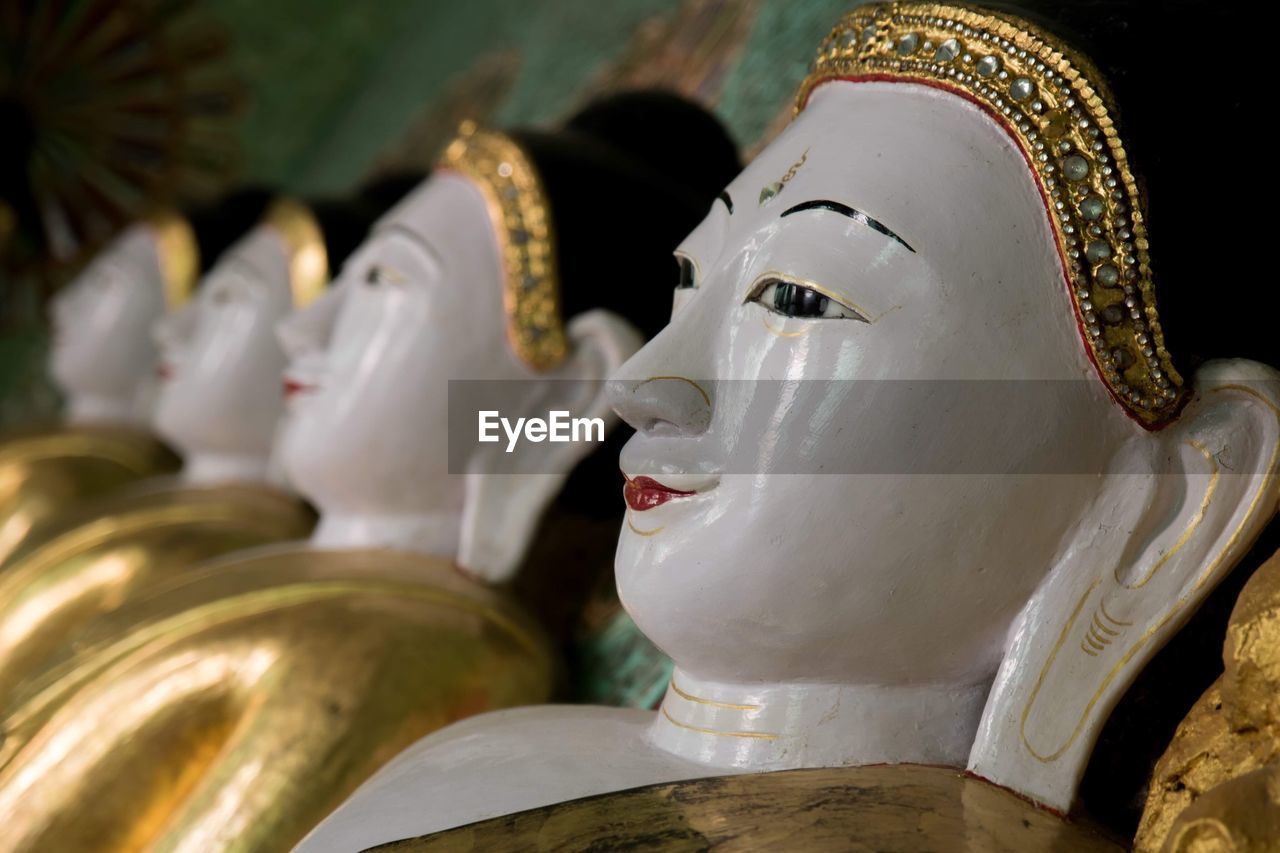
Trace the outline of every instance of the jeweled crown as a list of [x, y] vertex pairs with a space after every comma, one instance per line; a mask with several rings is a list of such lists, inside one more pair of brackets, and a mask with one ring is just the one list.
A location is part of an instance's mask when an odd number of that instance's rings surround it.
[[527, 154], [515, 140], [501, 133], [479, 129], [472, 121], [464, 122], [457, 137], [447, 146], [439, 166], [461, 173], [475, 183], [485, 197], [498, 242], [504, 270], [504, 299], [508, 339], [517, 356], [535, 370], [549, 370], [567, 357], [569, 347], [561, 316], [559, 282], [550, 210], [541, 178]]
[[1143, 204], [1112, 115], [1111, 98], [1093, 64], [1041, 29], [1014, 16], [958, 5], [898, 2], [862, 6], [845, 16], [826, 38], [798, 94], [796, 112], [803, 109], [815, 87], [833, 79], [917, 82], [952, 90], [988, 111], [1019, 145], [1036, 178], [1049, 213], [1079, 325], [1091, 359], [1113, 396], [1143, 425], [1157, 428], [1177, 416], [1184, 385], [1164, 345], [1152, 282]]

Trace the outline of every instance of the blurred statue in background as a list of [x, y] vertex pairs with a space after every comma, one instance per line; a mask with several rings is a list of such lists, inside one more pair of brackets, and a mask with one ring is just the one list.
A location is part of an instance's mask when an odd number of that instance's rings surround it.
[[186, 219], [170, 212], [130, 226], [53, 298], [51, 306], [52, 338], [50, 373], [66, 399], [65, 421], [71, 425], [145, 426], [149, 419], [157, 372], [157, 354], [150, 329], [169, 311], [176, 311], [191, 298], [199, 271], [199, 250], [194, 232]]
[[[296, 841], [386, 760], [426, 732], [480, 711], [548, 700], [561, 682], [556, 650], [542, 626], [503, 589], [535, 550], [540, 517], [595, 446], [582, 442], [504, 453], [501, 445], [463, 444], [456, 455], [449, 451], [451, 379], [511, 387], [511, 418], [564, 407], [580, 416], [607, 415], [605, 378], [665, 322], [666, 300], [652, 291], [671, 265], [670, 250], [738, 167], [735, 149], [716, 120], [672, 95], [634, 94], [593, 104], [556, 132], [495, 133], [468, 126], [447, 150], [440, 169], [380, 220], [325, 295], [280, 323], [279, 337], [292, 358], [284, 378], [290, 409], [281, 443], [284, 474], [319, 509], [320, 522], [309, 543], [259, 549], [201, 564], [145, 599], [129, 602], [82, 633], [76, 651], [8, 714], [0, 757], [0, 818], [12, 849], [43, 849], [137, 838], [145, 845], [284, 847]], [[570, 540], [542, 580], [547, 598], [581, 599], [582, 561]], [[595, 472], [592, 497], [618, 475], [610, 459], [606, 481]], [[188, 781], [175, 793], [174, 774]]]
[[[285, 315], [314, 301], [327, 285], [330, 262], [341, 263], [381, 210], [371, 197], [304, 203], [258, 191], [244, 191], [192, 216], [206, 258], [213, 259], [193, 300], [154, 321], [160, 388], [152, 407], [153, 428], [181, 452], [184, 463], [179, 477], [146, 480], [77, 513], [65, 513], [52, 533], [15, 554], [0, 577], [0, 701], [9, 702], [24, 689], [39, 690], [43, 673], [76, 652], [72, 640], [94, 619], [181, 577], [199, 561], [253, 546], [306, 537], [314, 520], [311, 510], [281, 485], [279, 473], [271, 470], [271, 449], [284, 408], [280, 382], [285, 360], [274, 327]], [[90, 309], [90, 320], [115, 314], [114, 310]], [[96, 363], [87, 353], [75, 357], [87, 366]], [[103, 332], [104, 347], [113, 339]]]
[[22, 433], [0, 441], [0, 566], [61, 513], [66, 514], [131, 482], [173, 471], [177, 460], [146, 428], [156, 382], [157, 360], [150, 329], [168, 311], [177, 310], [192, 294], [199, 271], [199, 247], [190, 223], [176, 213], [162, 213], [130, 226], [53, 299], [50, 373], [67, 400], [62, 427]]

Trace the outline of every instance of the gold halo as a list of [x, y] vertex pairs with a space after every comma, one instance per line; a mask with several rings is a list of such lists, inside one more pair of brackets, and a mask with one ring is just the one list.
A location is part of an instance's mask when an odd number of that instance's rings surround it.
[[330, 279], [328, 256], [322, 230], [312, 211], [305, 205], [295, 199], [284, 197], [273, 201], [261, 222], [275, 229], [285, 243], [288, 256], [290, 284], [294, 308], [304, 307], [322, 294]]
[[154, 234], [163, 281], [165, 302], [169, 310], [179, 307], [190, 298], [199, 276], [200, 256], [198, 245], [191, 225], [181, 214], [171, 209], [160, 209], [145, 217], [145, 221]]
[[457, 137], [446, 148], [439, 166], [461, 173], [475, 183], [484, 195], [497, 238], [504, 269], [504, 299], [508, 339], [517, 356], [536, 371], [548, 370], [561, 363], [570, 351], [560, 309], [559, 279], [549, 205], [541, 179], [528, 156], [516, 142], [506, 135], [478, 129], [474, 122], [464, 122]]

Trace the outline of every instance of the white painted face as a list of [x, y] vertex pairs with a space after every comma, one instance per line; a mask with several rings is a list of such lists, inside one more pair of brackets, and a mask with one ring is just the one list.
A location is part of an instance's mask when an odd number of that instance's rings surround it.
[[163, 382], [152, 420], [156, 431], [189, 458], [194, 454], [267, 455], [283, 406], [280, 389], [285, 357], [273, 331], [276, 323], [290, 311], [292, 303], [287, 248], [275, 228], [261, 224], [225, 252], [208, 274], [189, 303], [154, 326], [154, 336], [161, 352], [160, 374]]
[[[508, 344], [503, 271], [485, 198], [470, 180], [446, 171], [427, 180], [386, 216], [348, 261], [330, 293], [278, 325], [279, 336], [291, 360], [285, 376], [292, 408], [281, 445], [287, 478], [321, 510], [321, 522], [312, 542], [323, 547], [396, 547], [455, 557], [463, 568], [486, 580], [506, 580], [515, 570], [542, 511], [578, 460], [593, 448], [588, 443], [538, 444], [508, 455], [492, 443], [449, 466], [450, 380], [519, 381], [512, 419], [567, 408], [584, 417], [608, 415], [602, 380], [639, 347], [639, 335], [621, 319], [604, 311], [586, 311], [566, 324], [572, 351], [561, 365], [535, 374]], [[583, 385], [591, 391], [590, 399], [571, 396]]]
[[134, 224], [97, 256], [79, 276], [54, 297], [52, 305], [53, 336], [50, 371], [59, 388], [69, 397], [73, 418], [78, 400], [84, 398], [133, 400], [140, 388], [153, 378], [156, 368], [156, 353], [149, 334], [150, 327], [165, 311], [164, 285], [155, 233], [148, 224]]
[[[695, 492], [640, 511], [633, 507], [664, 495], [641, 489], [622, 529], [616, 565], [619, 592], [641, 629], [691, 674], [731, 682], [976, 683], [993, 676], [1010, 624], [1049, 570], [1068, 532], [1099, 493], [1098, 474], [910, 471], [910, 459], [962, 460], [973, 446], [1000, 447], [1012, 471], [1100, 472], [1125, 441], [1143, 433], [1108, 396], [1085, 355], [1040, 194], [1022, 156], [992, 119], [958, 97], [919, 85], [836, 82], [818, 88], [805, 112], [728, 187], [734, 211], [719, 201], [679, 250], [691, 263], [695, 287], [678, 291], [671, 324], [620, 369], [614, 408], [638, 430], [621, 455], [627, 477], [646, 475], [672, 489]], [[942, 400], [962, 385], [939, 382], [907, 395], [900, 384], [846, 380], [1086, 380], [1071, 406], [1036, 409], [968, 408], [963, 420], [946, 418]], [[790, 174], [775, 197], [761, 204], [761, 190]], [[787, 281], [801, 286], [790, 303], [777, 295]]]
[[429, 179], [388, 215], [344, 265], [340, 278], [325, 296], [280, 324], [280, 337], [291, 359], [286, 375], [293, 409], [284, 441], [284, 463], [291, 482], [325, 511], [344, 513], [417, 514], [460, 510], [463, 478], [447, 473], [447, 380], [476, 377], [517, 379], [528, 375], [506, 344], [499, 256], [482, 194], [465, 179], [448, 173]]

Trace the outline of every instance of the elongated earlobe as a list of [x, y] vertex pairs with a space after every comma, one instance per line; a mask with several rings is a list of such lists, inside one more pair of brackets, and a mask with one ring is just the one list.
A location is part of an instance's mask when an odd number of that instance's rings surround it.
[[[573, 467], [595, 449], [596, 444], [584, 440], [559, 443], [520, 443], [508, 454], [500, 444], [486, 445], [492, 449], [475, 457], [466, 476], [466, 491], [458, 563], [466, 572], [490, 583], [504, 583], [512, 578], [542, 515], [561, 488]], [[542, 411], [523, 413], [533, 417], [546, 417], [551, 410], [569, 411], [574, 418], [601, 419], [609, 430], [617, 423], [605, 394], [605, 379], [642, 346], [640, 333], [617, 314], [597, 309], [575, 317], [567, 326], [573, 349], [568, 359], [542, 381], [543, 389], [534, 399], [544, 407]]]
[[[1248, 361], [1222, 361], [1205, 364], [1195, 375], [1195, 396], [1173, 425], [1139, 438], [1150, 474], [1116, 470], [1107, 479], [1105, 493], [1073, 541], [1066, 543], [1056, 566], [1019, 617], [986, 707], [969, 762], [970, 770], [1057, 809], [1069, 809], [1098, 733], [1116, 702], [1151, 656], [1176, 632], [1216, 584], [1234, 567], [1273, 516], [1280, 487], [1276, 462], [1280, 451], [1280, 374], [1268, 367]], [[1123, 468], [1134, 461], [1131, 455], [1115, 464]]]

